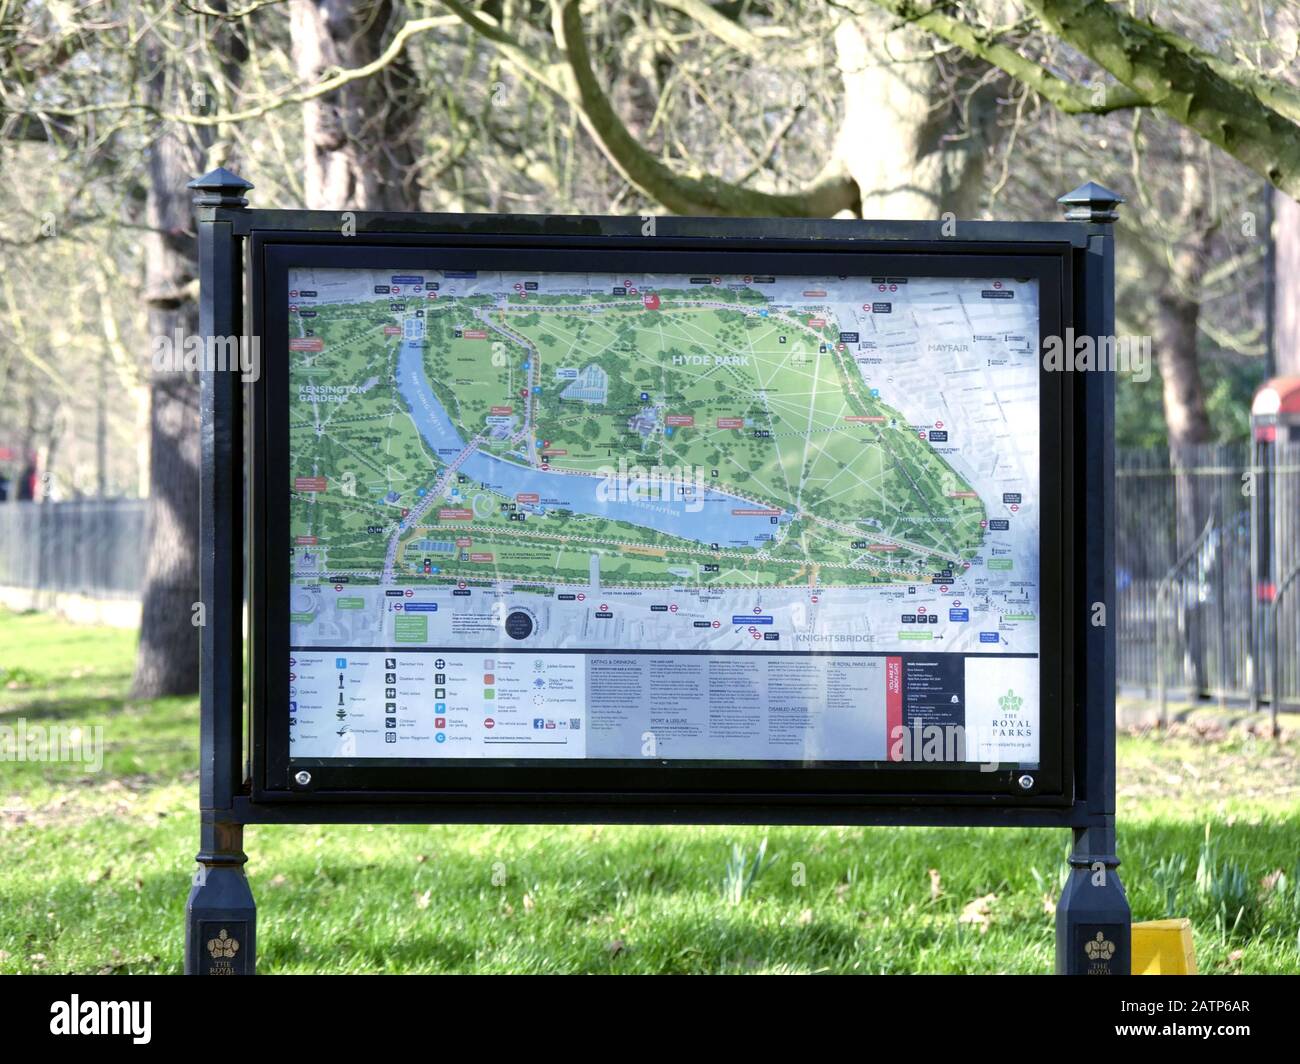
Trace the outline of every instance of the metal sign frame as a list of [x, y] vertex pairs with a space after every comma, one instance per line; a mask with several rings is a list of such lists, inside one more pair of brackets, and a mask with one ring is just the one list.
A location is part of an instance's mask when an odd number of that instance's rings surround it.
[[[243, 196], [252, 185], [221, 169], [195, 181], [201, 275], [200, 334], [207, 337], [257, 336], [263, 353], [263, 379], [248, 387], [235, 372], [202, 372], [201, 583], [208, 621], [201, 631], [201, 848], [187, 912], [186, 971], [253, 972], [256, 910], [243, 871], [242, 825], [253, 823], [426, 823], [559, 822], [1003, 825], [1071, 828], [1071, 873], [1058, 912], [1058, 971], [1128, 971], [1128, 907], [1115, 870], [1114, 629], [1103, 621], [1113, 605], [1113, 372], [1041, 373], [1043, 511], [1041, 662], [1043, 762], [1027, 789], [1013, 771], [891, 769], [869, 773], [837, 763], [815, 768], [727, 767], [732, 787], [710, 786], [702, 772], [673, 770], [673, 787], [664, 786], [649, 767], [449, 769], [313, 762], [308, 769], [288, 757], [286, 704], [287, 650], [287, 434], [282, 415], [287, 399], [285, 276], [288, 264], [432, 265], [441, 254], [457, 261], [556, 264], [580, 251], [585, 262], [616, 254], [621, 269], [679, 270], [742, 273], [982, 276], [1031, 274], [1040, 278], [1040, 341], [1049, 335], [1112, 336], [1115, 195], [1091, 183], [1062, 198], [1068, 220], [1054, 223], [839, 221], [657, 218], [653, 236], [644, 235], [642, 219], [249, 210]], [[248, 619], [248, 668], [244, 664], [244, 612]]]
[[[380, 764], [373, 759], [291, 759], [288, 738], [289, 644], [288, 497], [290, 441], [283, 413], [288, 409], [288, 270], [292, 267], [427, 269], [443, 266], [559, 272], [580, 252], [586, 270], [628, 272], [803, 276], [945, 276], [1032, 277], [1040, 282], [1040, 342], [1071, 327], [1069, 244], [1043, 244], [1015, 256], [975, 243], [899, 253], [869, 241], [806, 241], [770, 237], [759, 246], [734, 239], [720, 252], [716, 239], [656, 238], [648, 249], [620, 234], [575, 237], [558, 224], [545, 238], [510, 235], [518, 220], [499, 217], [495, 246], [485, 250], [482, 239], [446, 231], [394, 242], [391, 237], [345, 238], [333, 233], [305, 243], [297, 233], [251, 236], [252, 332], [261, 339], [263, 374], [251, 388], [251, 490], [264, 504], [250, 527], [254, 580], [249, 606], [264, 637], [253, 646], [251, 795], [255, 801], [308, 803], [402, 798], [458, 808], [463, 816], [481, 801], [516, 810], [508, 818], [534, 816], [537, 805], [587, 804], [589, 820], [648, 818], [665, 805], [742, 808], [760, 803], [771, 820], [798, 819], [800, 811], [831, 800], [852, 820], [855, 806], [935, 800], [941, 803], [1060, 806], [1070, 803], [1073, 764], [1069, 757], [1073, 657], [1067, 651], [1075, 592], [1065, 579], [1072, 552], [1071, 491], [1073, 375], [1040, 370], [1041, 507], [1041, 765], [1028, 773], [1010, 766], [987, 772], [936, 763], [873, 770], [841, 762], [785, 767], [724, 761], [677, 763], [669, 771], [648, 760], [500, 766], [489, 763]], [[639, 653], [610, 645], [606, 653]], [[316, 650], [346, 654], [352, 647]]]

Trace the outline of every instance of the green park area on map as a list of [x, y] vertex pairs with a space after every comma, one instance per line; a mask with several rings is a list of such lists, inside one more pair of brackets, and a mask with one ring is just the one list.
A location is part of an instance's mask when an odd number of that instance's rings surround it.
[[[429, 583], [500, 581], [544, 587], [590, 581], [595, 556], [602, 585], [634, 587], [864, 586], [925, 580], [968, 562], [983, 542], [984, 504], [929, 442], [865, 384], [837, 322], [815, 313], [774, 308], [759, 290], [681, 286], [644, 294], [591, 295], [495, 293], [429, 299], [414, 320], [415, 300], [320, 304], [312, 317], [291, 320], [291, 336], [312, 335], [317, 350], [292, 352], [290, 399], [292, 533], [300, 550], [315, 550], [323, 573], [348, 575], [351, 583]], [[569, 510], [553, 501], [540, 509], [458, 474], [461, 457], [435, 452], [422, 436], [399, 384], [398, 362], [403, 336], [421, 336], [424, 376], [466, 450], [537, 470], [588, 476], [669, 470], [684, 482], [731, 496], [736, 507], [782, 515], [765, 543], [713, 544], [639, 523]]]

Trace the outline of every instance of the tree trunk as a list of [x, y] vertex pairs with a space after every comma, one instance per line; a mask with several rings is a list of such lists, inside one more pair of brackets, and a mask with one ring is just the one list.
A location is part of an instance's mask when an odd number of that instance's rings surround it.
[[[196, 375], [152, 366], [149, 385], [150, 411], [149, 505], [145, 538], [146, 564], [139, 645], [130, 697], [150, 698], [195, 692], [198, 687], [198, 630], [192, 623], [193, 605], [200, 600], [198, 550], [200, 468], [198, 380]], [[186, 181], [202, 171], [202, 150], [185, 127], [164, 127], [148, 157], [147, 215], [150, 231], [146, 237], [145, 277], [149, 335], [155, 337], [190, 336], [198, 332], [197, 309], [186, 288], [196, 275], [196, 250]], [[160, 46], [146, 48], [147, 67], [151, 72], [145, 91], [149, 102], [161, 109], [167, 107], [167, 66]]]
[[[194, 608], [200, 600], [199, 565], [200, 431], [198, 375], [154, 364], [150, 371], [149, 505], [143, 549], [146, 555], [140, 636], [130, 697], [144, 699], [197, 692], [199, 677], [199, 645]], [[197, 276], [197, 246], [188, 181], [207, 170], [214, 131], [209, 127], [193, 127], [180, 123], [162, 123], [148, 155], [146, 216], [150, 231], [145, 238], [145, 300], [150, 338], [193, 337], [200, 327], [193, 283]], [[176, 85], [173, 46], [142, 25], [140, 33], [145, 103], [163, 112], [173, 108], [179, 96]], [[235, 85], [248, 50], [236, 23], [221, 23], [211, 41], [227, 86]], [[227, 0], [210, 0], [209, 8], [224, 12]]]
[[844, 115], [835, 151], [860, 188], [863, 218], [938, 219], [946, 213], [965, 220], [977, 215], [986, 160], [996, 137], [997, 89], [991, 84], [975, 91], [966, 104], [964, 123], [957, 101], [958, 86], [969, 88], [971, 75], [989, 69], [982, 61], [959, 58], [950, 62], [951, 72], [946, 76], [933, 56], [933, 38], [910, 26], [899, 26], [893, 16], [868, 12], [858, 19], [841, 21], [834, 37], [844, 89]]
[[[1169, 441], [1170, 461], [1174, 476], [1176, 534], [1174, 543], [1180, 559], [1195, 543], [1208, 519], [1204, 476], [1195, 472], [1199, 462], [1199, 446], [1211, 438], [1197, 356], [1199, 301], [1168, 290], [1157, 297], [1157, 344]], [[1199, 594], [1201, 584], [1200, 557], [1192, 558], [1180, 576], [1175, 595], [1182, 636], [1184, 673], [1197, 696], [1209, 690], [1205, 661], [1205, 628]]]
[[33, 501], [38, 495], [36, 485], [38, 474], [38, 468], [35, 456], [37, 449], [37, 415], [38, 405], [35, 392], [30, 390], [25, 406], [25, 415], [24, 428], [18, 450], [22, 469], [14, 495], [18, 501]]
[[[1190, 154], [1183, 165], [1183, 198], [1178, 227], [1187, 237], [1170, 251], [1170, 274], [1156, 298], [1156, 355], [1162, 381], [1164, 407], [1176, 501], [1176, 551], [1180, 558], [1192, 548], [1211, 516], [1213, 478], [1195, 472], [1202, 456], [1201, 447], [1213, 438], [1199, 363], [1199, 323], [1204, 275], [1216, 226], [1211, 218], [1208, 196], [1199, 163]], [[1212, 556], [1201, 549], [1184, 570], [1179, 616], [1183, 625], [1184, 670], [1196, 696], [1209, 692], [1206, 656], [1205, 578], [1201, 559]]]
[[1198, 347], [1200, 299], [1178, 290], [1178, 285], [1172, 284], [1157, 296], [1155, 347], [1163, 389], [1163, 404], [1171, 453], [1182, 453], [1187, 447], [1210, 441], [1212, 434], [1206, 406], [1204, 387], [1199, 366]]
[[[198, 631], [192, 622], [194, 604], [200, 600], [198, 545], [200, 473], [198, 379], [186, 373], [154, 370], [150, 378], [150, 491], [146, 533], [146, 572], [142, 603], [140, 637], [131, 692], [132, 698], [151, 698], [196, 692], [199, 678]], [[198, 330], [197, 314], [192, 304], [171, 308], [150, 306], [148, 318], [151, 335], [171, 335], [179, 327], [189, 336]]]
[[1171, 454], [1212, 439], [1199, 363], [1199, 322], [1204, 274], [1212, 252], [1211, 246], [1217, 224], [1212, 216], [1210, 201], [1194, 139], [1182, 134], [1185, 156], [1182, 166], [1181, 210], [1173, 226], [1184, 238], [1168, 250], [1169, 272], [1157, 297], [1155, 348], [1163, 385], [1163, 402]]
[[[422, 91], [405, 49], [377, 74], [348, 83], [336, 91], [303, 103], [306, 206], [311, 209], [411, 211], [419, 209], [418, 157], [413, 135]], [[306, 84], [320, 80], [330, 68], [357, 68], [375, 60], [384, 50], [393, 31], [394, 11], [390, 0], [290, 0], [290, 22], [293, 60], [299, 76]]]
[[1275, 189], [1273, 193], [1274, 215], [1273, 233], [1274, 247], [1274, 321], [1273, 325], [1275, 372], [1276, 376], [1300, 376], [1300, 202]]

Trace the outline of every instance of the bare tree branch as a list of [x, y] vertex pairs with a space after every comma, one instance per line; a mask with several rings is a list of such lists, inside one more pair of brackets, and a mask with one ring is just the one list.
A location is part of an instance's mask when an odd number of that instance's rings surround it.
[[658, 0], [659, 4], [685, 15], [734, 51], [753, 59], [762, 61], [766, 65], [782, 65], [784, 54], [768, 43], [769, 38], [765, 38], [724, 14], [703, 0]]
[[855, 210], [859, 200], [857, 185], [847, 176], [830, 178], [799, 194], [772, 194], [749, 189], [709, 176], [695, 178], [679, 175], [646, 150], [621, 120], [594, 76], [585, 39], [578, 0], [552, 0], [553, 26], [556, 40], [567, 60], [573, 91], [579, 100], [581, 120], [611, 162], [626, 179], [671, 210], [684, 214], [716, 214], [826, 217], [843, 210]]
[[[1300, 126], [1264, 100], [1259, 90], [1223, 76], [1220, 61], [1208, 62], [1201, 50], [1172, 32], [1130, 15], [1103, 0], [1025, 0], [1051, 31], [1199, 136], [1223, 149], [1291, 196], [1300, 200]], [[1285, 100], [1294, 94], [1278, 85], [1278, 94]]]
[[694, 215], [711, 214], [826, 217], [843, 210], [856, 210], [859, 200], [857, 185], [847, 176], [832, 177], [799, 194], [776, 194], [757, 191], [710, 176], [692, 177], [677, 174], [642, 145], [618, 116], [592, 70], [577, 0], [552, 3], [554, 36], [566, 62], [559, 64], [544, 64], [497, 25], [458, 0], [440, 0], [443, 4], [508, 57], [521, 71], [568, 102], [613, 166], [645, 195], [677, 213]]
[[1064, 113], [1073, 114], [1103, 114], [1146, 105], [1149, 101], [1140, 93], [1122, 86], [1110, 86], [1098, 93], [1088, 86], [1069, 83], [1041, 65], [998, 41], [997, 35], [944, 13], [934, 6], [914, 0], [870, 0], [877, 6], [920, 28], [924, 29], [997, 67], [1029, 87]]
[[407, 20], [396, 32], [384, 52], [371, 62], [358, 67], [339, 71], [308, 88], [295, 92], [281, 94], [263, 103], [237, 111], [206, 115], [162, 110], [145, 102], [107, 102], [74, 107], [42, 107], [22, 114], [69, 118], [82, 117], [99, 113], [135, 110], [151, 115], [162, 121], [200, 127], [213, 127], [261, 118], [279, 109], [317, 99], [353, 82], [365, 79], [385, 69], [400, 55], [411, 37], [455, 23], [448, 15]]

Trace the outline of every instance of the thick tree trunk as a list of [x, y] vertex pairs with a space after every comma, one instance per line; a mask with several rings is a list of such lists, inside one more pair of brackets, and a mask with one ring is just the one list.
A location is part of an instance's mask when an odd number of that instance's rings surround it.
[[[1200, 460], [1199, 446], [1209, 441], [1211, 433], [1197, 355], [1199, 300], [1168, 289], [1157, 297], [1156, 342], [1163, 386], [1171, 465], [1174, 472], [1176, 516], [1176, 551], [1180, 557], [1192, 548], [1205, 525], [1210, 502], [1203, 475], [1196, 473]], [[1205, 661], [1206, 622], [1202, 615], [1200, 593], [1199, 554], [1181, 575], [1186, 593], [1177, 594], [1178, 614], [1182, 628], [1183, 670], [1195, 694], [1207, 693], [1209, 684]]]
[[[1202, 454], [1200, 447], [1213, 439], [1199, 363], [1199, 321], [1203, 272], [1208, 259], [1212, 227], [1208, 224], [1199, 198], [1202, 190], [1196, 170], [1185, 168], [1185, 188], [1193, 198], [1186, 215], [1193, 231], [1185, 244], [1175, 249], [1172, 259], [1173, 270], [1164, 290], [1157, 295], [1155, 344], [1163, 389], [1163, 403], [1168, 435], [1171, 465], [1175, 473], [1176, 523], [1176, 545], [1179, 556], [1190, 550], [1205, 527], [1213, 504], [1213, 479], [1197, 472]], [[1206, 665], [1207, 619], [1203, 616], [1201, 558], [1200, 552], [1183, 574], [1191, 593], [1182, 596], [1184, 669], [1195, 694], [1208, 694], [1209, 680]]]
[[1155, 348], [1163, 385], [1163, 401], [1171, 454], [1212, 439], [1199, 363], [1199, 319], [1205, 270], [1212, 254], [1212, 242], [1216, 229], [1201, 163], [1196, 157], [1196, 141], [1186, 133], [1182, 135], [1185, 157], [1182, 167], [1181, 209], [1174, 228], [1185, 236], [1168, 251], [1169, 272], [1157, 297]]
[[[313, 209], [410, 211], [419, 209], [418, 152], [414, 139], [421, 89], [405, 49], [377, 74], [351, 82], [332, 93], [303, 104], [306, 206]], [[383, 52], [393, 32], [394, 10], [389, 0], [290, 0], [290, 22], [293, 59], [298, 76], [307, 83], [319, 81], [330, 68], [357, 68], [373, 61]]]
[[1157, 295], [1155, 346], [1163, 390], [1163, 405], [1171, 453], [1185, 451], [1188, 447], [1209, 441], [1212, 435], [1206, 404], [1204, 387], [1199, 367], [1198, 346], [1200, 299], [1180, 292], [1175, 284]]
[[844, 115], [835, 151], [860, 188], [863, 218], [937, 219], [948, 213], [963, 219], [977, 215], [985, 164], [996, 136], [997, 89], [990, 85], [977, 90], [966, 103], [964, 124], [956, 102], [957, 86], [969, 88], [969, 74], [988, 70], [980, 60], [959, 59], [950, 62], [951, 72], [946, 76], [932, 55], [935, 40], [922, 32], [878, 11], [854, 20], [844, 20], [834, 34], [838, 63], [844, 87]]
[[[146, 567], [139, 642], [131, 697], [148, 698], [194, 693], [199, 687], [199, 648], [195, 606], [200, 601], [199, 566], [200, 423], [198, 375], [151, 364], [150, 383], [149, 508], [145, 541]], [[214, 130], [169, 122], [161, 126], [148, 154], [146, 218], [145, 293], [150, 338], [193, 337], [199, 328], [193, 283], [197, 276], [197, 249], [188, 181], [206, 170]], [[142, 27], [141, 61], [146, 74], [145, 101], [162, 112], [174, 108], [177, 97], [170, 45]], [[213, 39], [227, 87], [235, 84], [248, 51], [235, 23], [222, 23]], [[210, 0], [210, 9], [225, 10], [227, 0]]]
[[[140, 638], [132, 689], [134, 699], [196, 692], [198, 685], [198, 630], [192, 622], [194, 605], [200, 598], [198, 557], [199, 493], [200, 481], [198, 379], [186, 373], [154, 370], [150, 379], [150, 491], [146, 538], [146, 579], [143, 593]], [[177, 308], [150, 307], [148, 318], [151, 335], [171, 335], [179, 327], [188, 336], [197, 331], [197, 316], [191, 303]]]
[[[198, 376], [153, 366], [150, 378], [150, 416], [149, 507], [145, 545], [146, 571], [139, 644], [131, 695], [137, 699], [196, 692], [198, 685], [198, 630], [192, 623], [193, 606], [200, 599], [198, 553], [200, 467], [198, 391]], [[196, 251], [186, 181], [202, 171], [202, 150], [184, 127], [163, 129], [149, 156], [145, 271], [150, 337], [173, 337], [179, 328], [186, 337], [198, 331], [197, 310], [186, 288], [196, 275]], [[146, 94], [154, 107], [167, 107], [167, 70], [160, 49], [151, 48], [145, 53], [151, 72]]]
[[1275, 371], [1278, 376], [1300, 376], [1300, 202], [1275, 189], [1273, 193], [1274, 215], [1273, 231], [1274, 249], [1274, 337]]
[[[1156, 298], [1154, 347], [1161, 378], [1171, 466], [1174, 471], [1176, 514], [1176, 552], [1180, 558], [1192, 549], [1214, 511], [1214, 478], [1197, 472], [1205, 453], [1200, 448], [1213, 438], [1199, 362], [1200, 317], [1204, 275], [1211, 254], [1215, 223], [1211, 216], [1210, 199], [1191, 136], [1182, 134], [1186, 153], [1182, 169], [1182, 195], [1177, 230], [1187, 235], [1169, 250], [1169, 273]], [[1179, 595], [1179, 616], [1183, 629], [1184, 672], [1195, 694], [1208, 693], [1207, 636], [1214, 620], [1206, 616], [1205, 581], [1209, 574], [1201, 571], [1212, 553], [1203, 548], [1191, 559], [1182, 574], [1184, 592]]]

